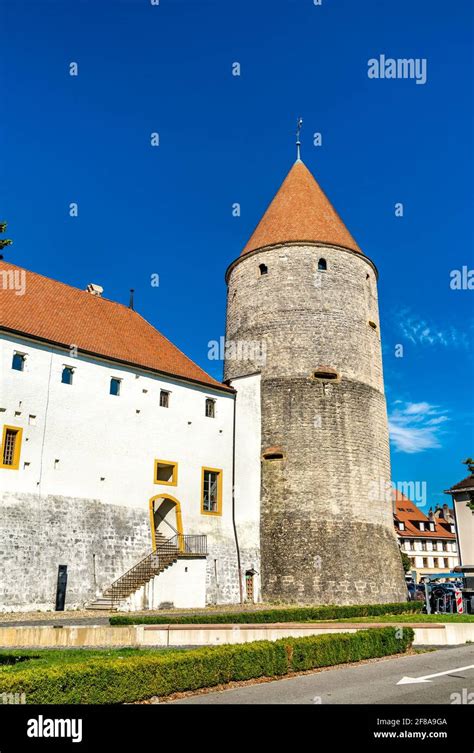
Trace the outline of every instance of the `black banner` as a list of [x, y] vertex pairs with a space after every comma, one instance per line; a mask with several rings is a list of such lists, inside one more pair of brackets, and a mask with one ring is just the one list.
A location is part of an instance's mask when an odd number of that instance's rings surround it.
[[[28, 750], [104, 751], [104, 744], [123, 750], [126, 745], [158, 749], [173, 742], [175, 748], [193, 745], [198, 738], [200, 748], [222, 747], [228, 742], [239, 745], [239, 739], [253, 747], [260, 743], [268, 750], [268, 744], [274, 741], [281, 744], [283, 736], [291, 735], [296, 746], [298, 739], [316, 750], [323, 743], [339, 749], [341, 745], [359, 746], [363, 749], [402, 749], [407, 745], [412, 749], [429, 751], [443, 748], [468, 753], [473, 752], [473, 710], [469, 704], [455, 706], [423, 705], [416, 706], [306, 705], [216, 705], [205, 711], [199, 706], [163, 703], [114, 706], [0, 706], [0, 753], [16, 753]], [[224, 733], [226, 729], [233, 732], [230, 738]]]

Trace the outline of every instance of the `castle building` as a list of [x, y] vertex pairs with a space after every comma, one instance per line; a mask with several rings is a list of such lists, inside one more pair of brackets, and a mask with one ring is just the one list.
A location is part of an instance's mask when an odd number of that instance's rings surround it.
[[[97, 294], [98, 285], [82, 291], [1, 261], [1, 303], [0, 427], [2, 434], [0, 477], [0, 512], [2, 592], [2, 609], [54, 608], [59, 566], [67, 566], [66, 607], [76, 608], [103, 596], [103, 606], [111, 605], [109, 587], [128, 572], [114, 590], [115, 602], [133, 608], [173, 604], [177, 606], [203, 606], [207, 603], [239, 601], [238, 563], [234, 525], [242, 526], [240, 564], [244, 571], [256, 570], [258, 547], [258, 503], [244, 495], [236, 512], [232, 504], [235, 390], [211, 378], [133, 310]], [[24, 276], [24, 294], [13, 284]], [[254, 599], [259, 596], [256, 577]]]
[[376, 267], [363, 253], [304, 164], [297, 160], [243, 251], [227, 270], [228, 295], [224, 382], [214, 380], [132, 309], [107, 299], [96, 284], [83, 291], [1, 261], [0, 378], [0, 531], [3, 544], [0, 554], [3, 591], [0, 609], [54, 609], [58, 583], [67, 577], [66, 609], [83, 606], [136, 608], [191, 607], [244, 600], [318, 604], [405, 601], [406, 595], [402, 565], [392, 521], [392, 507], [381, 491], [390, 479], [389, 445], [382, 371]]
[[399, 551], [393, 529], [391, 498], [382, 492], [389, 486], [390, 470], [388, 426], [384, 392], [377, 293], [377, 271], [372, 261], [364, 255], [306, 166], [298, 158], [239, 257], [228, 267], [227, 341], [263, 341], [265, 357], [225, 361], [225, 380], [231, 383], [257, 375], [254, 402], [261, 405], [261, 457], [261, 486], [260, 541], [262, 592], [264, 600], [328, 603], [403, 601], [406, 593]]
[[412, 569], [416, 574], [417, 582], [427, 575], [452, 571], [459, 563], [459, 559], [454, 512], [446, 505], [436, 507], [434, 512], [431, 507], [426, 516], [412, 501], [399, 492], [395, 492], [394, 524], [401, 551], [408, 555], [411, 561]]

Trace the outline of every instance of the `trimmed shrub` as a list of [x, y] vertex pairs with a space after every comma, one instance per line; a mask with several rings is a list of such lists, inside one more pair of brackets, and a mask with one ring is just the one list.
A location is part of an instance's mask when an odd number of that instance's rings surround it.
[[148, 615], [137, 615], [123, 614], [111, 616], [109, 620], [111, 625], [150, 624], [231, 624], [238, 623], [242, 624], [288, 622], [301, 622], [375, 616], [390, 614], [404, 614], [422, 612], [423, 602], [409, 602], [386, 604], [337, 606], [295, 607], [284, 609], [259, 610], [242, 612], [215, 613], [170, 615], [166, 616], [160, 613], [155, 613]]
[[337, 640], [332, 640], [335, 634], [329, 634], [316, 637], [290, 638], [284, 639], [287, 648], [291, 653], [291, 666], [294, 671], [300, 671], [318, 667], [330, 666], [377, 657], [405, 652], [413, 641], [414, 631], [410, 628], [396, 629], [374, 628], [353, 633], [345, 633], [337, 636]]
[[0, 676], [0, 693], [25, 693], [27, 704], [109, 704], [138, 701], [153, 696], [166, 696], [175, 692], [199, 689], [225, 683], [263, 677], [278, 677], [294, 671], [334, 665], [367, 658], [384, 656], [405, 651], [413, 640], [413, 630], [404, 627], [399, 638], [400, 628], [387, 627], [380, 629], [367, 629], [352, 635], [348, 633], [281, 639], [274, 642], [262, 641], [245, 644], [210, 647], [187, 651], [112, 658], [90, 658], [81, 663], [64, 664], [36, 667], [32, 666], [9, 673], [6, 667]]

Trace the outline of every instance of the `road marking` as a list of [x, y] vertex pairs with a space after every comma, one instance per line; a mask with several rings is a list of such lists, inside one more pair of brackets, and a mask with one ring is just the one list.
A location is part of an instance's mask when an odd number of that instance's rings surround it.
[[422, 683], [431, 682], [431, 679], [437, 677], [445, 675], [450, 675], [464, 671], [474, 669], [474, 665], [467, 666], [455, 669], [451, 669], [441, 672], [437, 673], [416, 678], [406, 676], [401, 679], [396, 685], [409, 684]]

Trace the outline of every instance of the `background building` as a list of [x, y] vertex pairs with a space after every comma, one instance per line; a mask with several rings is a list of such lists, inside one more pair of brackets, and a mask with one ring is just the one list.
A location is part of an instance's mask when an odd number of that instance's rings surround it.
[[451, 494], [452, 498], [458, 533], [460, 564], [465, 565], [474, 565], [474, 475], [471, 474], [444, 493]]
[[440, 572], [452, 571], [459, 561], [454, 512], [446, 505], [429, 510], [428, 515], [424, 514], [412, 501], [399, 492], [395, 492], [395, 507], [394, 512], [395, 530], [398, 537], [401, 551], [408, 555], [412, 564], [412, 569], [416, 571], [417, 581], [425, 575]]

